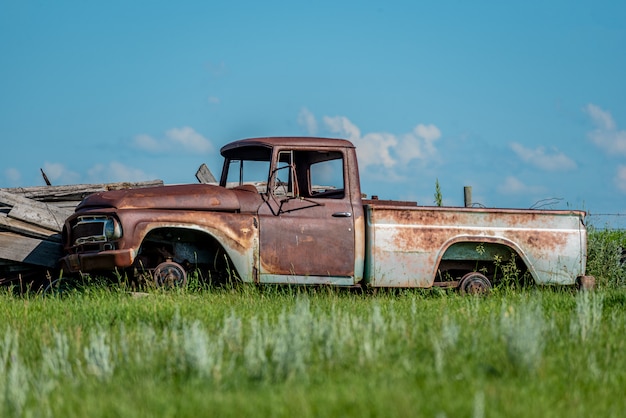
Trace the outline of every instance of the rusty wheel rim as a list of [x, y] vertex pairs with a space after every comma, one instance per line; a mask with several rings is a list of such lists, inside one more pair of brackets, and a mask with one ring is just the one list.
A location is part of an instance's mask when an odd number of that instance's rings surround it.
[[186, 284], [187, 276], [184, 268], [180, 264], [173, 262], [163, 262], [157, 266], [153, 273], [154, 281], [157, 287], [165, 287], [169, 288], [174, 287], [182, 287]]
[[487, 277], [480, 273], [476, 272], [470, 272], [463, 276], [459, 284], [459, 290], [461, 293], [474, 295], [481, 294], [485, 294], [489, 292], [492, 288], [491, 283]]

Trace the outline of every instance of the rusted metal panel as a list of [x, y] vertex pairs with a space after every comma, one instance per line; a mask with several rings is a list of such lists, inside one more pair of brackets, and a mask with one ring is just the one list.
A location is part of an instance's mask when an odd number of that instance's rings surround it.
[[85, 209], [91, 207], [114, 207], [120, 209], [159, 209], [182, 210], [198, 210], [235, 211], [240, 209], [240, 204], [236, 192], [208, 184], [187, 184], [183, 185], [177, 185], [137, 189], [119, 190], [97, 193], [90, 195], [77, 206], [77, 210]]
[[245, 216], [240, 214], [216, 212], [185, 212], [155, 211], [145, 212], [134, 210], [121, 210], [116, 213], [122, 225], [122, 229], [130, 233], [115, 244], [119, 247], [115, 250], [107, 250], [103, 243], [103, 250], [96, 253], [83, 253], [79, 259], [80, 263], [72, 265], [72, 255], [67, 256], [65, 264], [71, 267], [71, 271], [111, 270], [117, 267], [122, 268], [129, 267], [133, 264], [138, 250], [147, 234], [156, 229], [179, 228], [200, 231], [206, 233], [220, 242], [231, 259], [243, 280], [252, 281], [252, 269], [254, 265], [254, 252], [257, 246], [258, 234], [256, 217], [252, 215]]
[[576, 211], [535, 211], [468, 208], [401, 208], [390, 206], [367, 206], [368, 234], [370, 256], [367, 268], [372, 286], [429, 287], [433, 285], [439, 262], [449, 245], [460, 242], [487, 242], [504, 244], [515, 250], [526, 263], [537, 283], [573, 284], [577, 276], [584, 274], [586, 248], [581, 248], [581, 243], [586, 242], [586, 232], [581, 220], [585, 213]]
[[[297, 199], [293, 199], [283, 205], [285, 212], [275, 217], [268, 206], [262, 206], [259, 211], [260, 219], [260, 244], [261, 274], [281, 275], [354, 277], [354, 220], [351, 215], [352, 209], [349, 201], [329, 199], [324, 199], [324, 205], [312, 207], [310, 202]], [[336, 213], [347, 213], [351, 216], [340, 217], [332, 216]], [[306, 207], [306, 209], [296, 210], [301, 207]]]
[[222, 147], [220, 151], [223, 156], [239, 148], [246, 147], [256, 147], [261, 146], [270, 148], [279, 147], [296, 148], [294, 147], [315, 149], [328, 148], [336, 149], [341, 148], [354, 148], [354, 145], [349, 141], [341, 139], [310, 137], [262, 137], [258, 138], [252, 138], [244, 139], [232, 142]]
[[[69, 272], [101, 270], [132, 267], [144, 239], [150, 232], [160, 229], [182, 229], [198, 231], [204, 233], [218, 241], [224, 248], [241, 278], [246, 281], [254, 281], [253, 271], [257, 264], [256, 257], [258, 250], [258, 220], [256, 213], [262, 199], [257, 192], [244, 189], [240, 190], [231, 190], [209, 185], [188, 185], [195, 187], [176, 186], [107, 193], [103, 196], [96, 195], [83, 204], [81, 210], [67, 219], [65, 229], [65, 249], [67, 254], [61, 261]], [[123, 234], [122, 238], [113, 242], [87, 242], [83, 245], [77, 245], [71, 233], [78, 216], [101, 215], [115, 218], [120, 223]], [[161, 197], [159, 190], [166, 193], [168, 197]], [[189, 210], [196, 206], [200, 206], [201, 210]], [[204, 202], [205, 207], [193, 201]], [[105, 204], [110, 207], [96, 207]], [[243, 214], [242, 208], [249, 212]]]
[[[352, 285], [362, 277], [364, 251], [362, 206], [360, 202], [359, 185], [352, 180], [359, 177], [354, 165], [352, 144], [341, 140], [323, 140], [307, 138], [293, 138], [289, 140], [277, 139], [273, 144], [272, 169], [277, 169], [276, 163], [286, 156], [290, 159], [292, 180], [295, 187], [292, 195], [271, 195], [259, 209], [260, 227], [260, 282], [284, 283]], [[342, 161], [340, 176], [344, 183], [316, 194], [311, 183], [310, 167], [318, 161]], [[270, 191], [275, 192], [275, 176], [270, 179]], [[357, 242], [357, 224], [360, 229]], [[328, 151], [324, 150], [324, 146], [332, 148]], [[356, 204], [353, 199], [357, 192]]]

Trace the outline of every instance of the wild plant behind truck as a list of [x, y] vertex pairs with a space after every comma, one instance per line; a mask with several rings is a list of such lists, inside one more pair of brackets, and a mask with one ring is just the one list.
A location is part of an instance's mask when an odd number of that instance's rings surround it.
[[622, 287], [626, 285], [626, 230], [599, 229], [592, 226], [588, 228], [588, 250], [587, 271], [596, 278], [597, 285], [601, 287]]

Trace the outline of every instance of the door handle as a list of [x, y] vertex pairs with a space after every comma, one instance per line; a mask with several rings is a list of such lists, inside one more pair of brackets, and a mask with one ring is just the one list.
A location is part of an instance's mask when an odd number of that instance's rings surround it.
[[332, 214], [332, 217], [350, 217], [353, 215], [349, 212], [337, 212]]

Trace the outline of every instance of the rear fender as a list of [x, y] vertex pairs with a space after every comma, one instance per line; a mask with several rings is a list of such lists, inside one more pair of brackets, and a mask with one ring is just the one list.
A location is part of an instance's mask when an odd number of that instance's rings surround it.
[[[438, 271], [442, 261], [447, 260], [456, 259], [461, 260], [476, 261], [480, 260], [485, 261], [496, 261], [492, 258], [484, 258], [488, 255], [481, 254], [480, 244], [495, 244], [504, 247], [518, 256], [525, 265], [535, 281], [537, 283], [537, 272], [533, 264], [526, 253], [513, 241], [499, 237], [490, 237], [465, 235], [455, 237], [447, 241], [440, 249], [437, 254], [437, 260], [434, 264], [434, 269], [431, 276], [434, 283]], [[461, 244], [469, 244], [476, 244], [475, 254], [468, 253], [466, 249], [461, 249]], [[461, 254], [467, 254], [467, 258], [457, 258]], [[459, 252], [454, 254], [455, 249]], [[476, 258], [471, 258], [473, 256]]]

